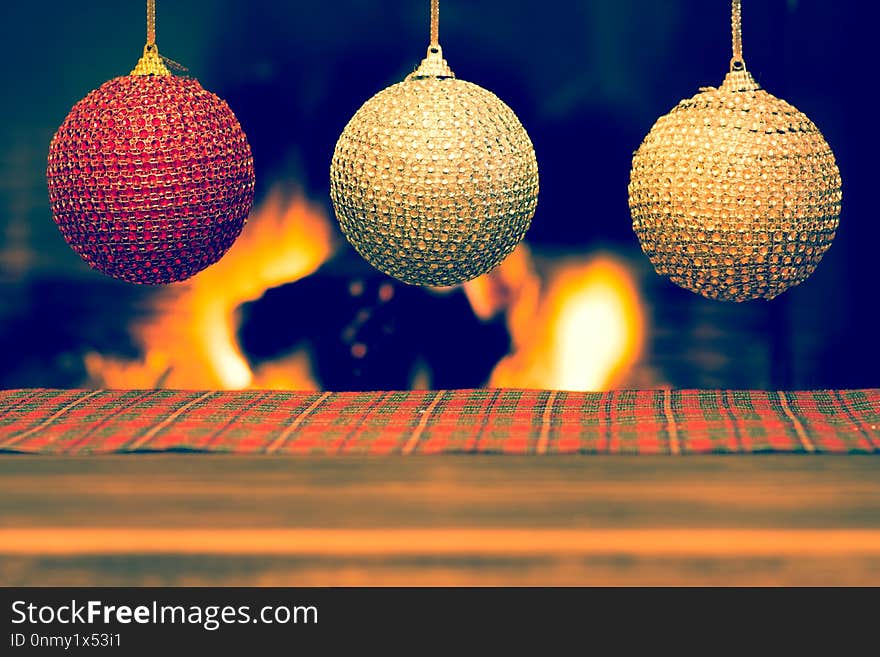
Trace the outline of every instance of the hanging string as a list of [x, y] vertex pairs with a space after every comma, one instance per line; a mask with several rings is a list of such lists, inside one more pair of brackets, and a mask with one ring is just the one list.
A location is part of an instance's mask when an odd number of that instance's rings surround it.
[[[156, 0], [147, 0], [146, 23], [146, 43], [144, 47], [143, 54], [131, 74], [143, 76], [167, 76], [172, 75], [165, 63], [171, 61], [159, 54], [156, 42]], [[176, 64], [175, 68], [180, 66]]]
[[148, 47], [156, 45], [156, 27], [155, 29], [156, 17], [155, 0], [147, 0], [147, 45]]
[[441, 47], [439, 43], [439, 0], [431, 0], [430, 25], [430, 43], [427, 50], [427, 56], [410, 76], [417, 78], [423, 77], [454, 78], [454, 75], [443, 56]]
[[435, 48], [439, 48], [439, 0], [431, 0], [430, 43], [432, 50]]
[[741, 0], [732, 0], [732, 47], [733, 55], [731, 61], [731, 71], [745, 70], [745, 65], [742, 52], [742, 30], [741, 7]]

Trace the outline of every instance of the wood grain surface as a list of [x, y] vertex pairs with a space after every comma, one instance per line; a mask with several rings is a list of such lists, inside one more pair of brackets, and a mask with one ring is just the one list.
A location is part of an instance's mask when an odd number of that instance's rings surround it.
[[0, 457], [0, 584], [11, 585], [450, 585], [880, 584], [880, 460], [870, 456], [545, 457], [445, 456], [402, 458], [278, 458], [170, 454], [90, 458]]

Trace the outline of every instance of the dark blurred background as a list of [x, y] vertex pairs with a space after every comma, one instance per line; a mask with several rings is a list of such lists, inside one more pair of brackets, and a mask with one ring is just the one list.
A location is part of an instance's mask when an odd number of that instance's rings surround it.
[[[877, 182], [875, 4], [844, 0], [745, 0], [744, 47], [748, 68], [768, 91], [793, 103], [818, 125], [837, 156], [844, 184], [842, 221], [834, 244], [812, 278], [773, 301], [725, 304], [704, 300], [653, 275], [631, 229], [626, 192], [631, 155], [656, 118], [702, 86], [720, 84], [730, 59], [730, 3], [723, 0], [441, 1], [441, 37], [445, 55], [456, 75], [492, 90], [515, 110], [534, 142], [541, 173], [541, 200], [528, 239], [528, 268], [548, 291], [562, 262], [588, 264], [603, 253], [628, 270], [638, 291], [643, 325], [636, 359], [600, 385], [753, 388], [873, 387], [880, 385], [878, 333]], [[3, 3], [0, 31], [5, 52], [7, 92], [0, 111], [0, 387], [103, 385], [274, 385], [266, 367], [304, 367], [315, 386], [337, 389], [480, 386], [489, 383], [497, 361], [517, 348], [508, 300], [483, 313], [463, 289], [438, 293], [400, 285], [371, 270], [335, 235], [333, 252], [313, 274], [270, 280], [265, 289], [247, 293], [227, 309], [248, 376], [176, 379], [172, 331], [157, 339], [147, 328], [166, 307], [191, 294], [184, 285], [161, 291], [118, 283], [90, 271], [64, 243], [50, 216], [45, 185], [45, 161], [51, 136], [73, 104], [110, 77], [129, 73], [144, 42], [144, 2]], [[338, 0], [334, 2], [158, 0], [159, 52], [185, 65], [204, 86], [229, 101], [251, 141], [257, 171], [257, 209], [281, 186], [309, 200], [311, 212], [329, 216], [328, 171], [334, 143], [348, 119], [368, 97], [412, 71], [426, 51], [429, 0]], [[605, 339], [586, 333], [583, 346], [601, 356]], [[141, 378], [111, 375], [131, 363], [139, 364]], [[540, 376], [514, 381], [521, 385], [554, 385]], [[495, 287], [515, 298], [518, 284], [504, 281]], [[148, 366], [149, 350], [166, 354]]]

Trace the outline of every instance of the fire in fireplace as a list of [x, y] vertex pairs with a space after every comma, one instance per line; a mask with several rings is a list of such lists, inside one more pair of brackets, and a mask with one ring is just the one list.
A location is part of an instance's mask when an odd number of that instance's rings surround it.
[[[132, 319], [129, 329], [138, 347], [135, 358], [90, 351], [84, 355], [89, 386], [120, 388], [145, 387], [232, 389], [265, 388], [293, 390], [432, 387], [438, 384], [600, 390], [625, 382], [642, 349], [646, 329], [642, 303], [633, 276], [624, 259], [608, 253], [540, 259], [524, 244], [496, 270], [460, 287], [424, 290], [407, 286], [366, 267], [349, 265], [344, 257], [335, 259], [341, 240], [323, 206], [309, 201], [299, 189], [277, 184], [255, 211], [236, 245], [223, 260], [185, 284], [158, 289], [148, 302], [146, 312]], [[450, 375], [450, 371], [465, 371], [462, 381]]]

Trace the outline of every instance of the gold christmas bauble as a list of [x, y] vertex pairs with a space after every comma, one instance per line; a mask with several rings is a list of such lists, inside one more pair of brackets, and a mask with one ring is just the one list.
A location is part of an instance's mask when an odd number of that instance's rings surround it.
[[763, 90], [745, 69], [730, 71], [720, 88], [707, 88], [658, 119], [633, 158], [628, 194], [634, 230], [655, 269], [678, 285], [712, 299], [738, 301], [760, 298], [771, 299], [810, 276], [834, 239], [841, 207], [841, 179], [833, 153], [816, 126], [793, 106]]
[[336, 145], [331, 167], [331, 198], [343, 233], [361, 256], [378, 269], [408, 284], [444, 286], [465, 282], [491, 270], [503, 260], [524, 237], [536, 209], [538, 190], [538, 168], [532, 143], [513, 111], [495, 95], [475, 84], [454, 78], [438, 46], [432, 46], [421, 66], [404, 80], [371, 97], [348, 122]]

